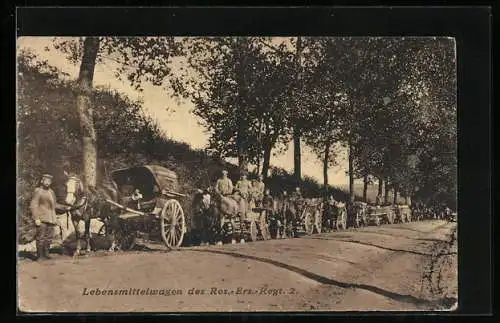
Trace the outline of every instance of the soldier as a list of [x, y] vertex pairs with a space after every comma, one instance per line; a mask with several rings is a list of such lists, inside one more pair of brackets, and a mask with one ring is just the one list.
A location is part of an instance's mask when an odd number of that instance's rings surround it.
[[56, 199], [54, 191], [50, 187], [52, 183], [52, 175], [44, 174], [41, 180], [41, 187], [37, 187], [34, 192], [30, 205], [30, 210], [36, 226], [36, 239], [37, 259], [50, 259], [49, 252], [50, 244], [54, 234], [54, 228], [57, 224], [55, 208], [56, 204]]
[[260, 206], [262, 205], [265, 189], [265, 184], [263, 181], [263, 175], [260, 174], [258, 177], [258, 181], [256, 181], [253, 185], [253, 192], [255, 200], [256, 206]]
[[381, 206], [383, 201], [381, 194], [378, 194], [376, 197], [376, 204], [377, 206]]
[[301, 192], [300, 187], [297, 186], [291, 196], [290, 199], [294, 204], [298, 207], [303, 197]]
[[233, 185], [231, 179], [228, 178], [228, 174], [227, 170], [222, 170], [222, 178], [218, 179], [215, 186], [215, 191], [220, 194], [224, 196], [232, 195], [233, 191]]
[[270, 189], [266, 188], [265, 191], [264, 195], [262, 199], [262, 207], [267, 210], [265, 211], [271, 216], [274, 210], [274, 200], [270, 193]]
[[240, 180], [236, 183], [235, 190], [237, 190], [238, 191], [240, 196], [242, 197], [240, 201], [240, 212], [242, 216], [242, 221], [247, 218], [246, 217], [247, 209], [249, 197], [250, 194], [252, 189], [252, 185], [251, 183], [247, 178], [246, 174], [242, 173]]

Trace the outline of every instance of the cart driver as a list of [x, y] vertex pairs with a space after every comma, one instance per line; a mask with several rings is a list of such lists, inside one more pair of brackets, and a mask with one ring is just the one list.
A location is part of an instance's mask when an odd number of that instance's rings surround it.
[[224, 196], [232, 195], [233, 191], [233, 186], [232, 182], [230, 178], [228, 178], [228, 174], [227, 170], [222, 170], [222, 177], [217, 180], [215, 187], [215, 191], [220, 194]]
[[260, 206], [262, 204], [264, 195], [265, 193], [265, 184], [263, 181], [263, 175], [259, 173], [258, 179], [253, 185], [253, 195], [255, 200], [256, 206]]
[[242, 214], [243, 218], [243, 219], [247, 217], [246, 216], [248, 209], [249, 195], [252, 189], [252, 185], [250, 181], [247, 179], [247, 174], [243, 173], [242, 172], [240, 180], [236, 183], [235, 190], [237, 190], [238, 191], [241, 198], [239, 202], [240, 208], [240, 213]]
[[139, 211], [140, 209], [140, 202], [143, 198], [143, 196], [140, 191], [140, 190], [136, 188], [131, 196], [131, 201], [135, 202], [134, 203], [134, 207], [135, 205]]

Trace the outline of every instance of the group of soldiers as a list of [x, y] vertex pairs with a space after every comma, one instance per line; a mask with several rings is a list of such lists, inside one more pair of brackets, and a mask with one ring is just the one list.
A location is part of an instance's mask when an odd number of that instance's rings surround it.
[[279, 214], [284, 217], [285, 212], [284, 208], [291, 204], [295, 207], [296, 213], [301, 211], [304, 199], [300, 187], [297, 186], [290, 195], [285, 189], [277, 196], [273, 196], [270, 189], [268, 189], [263, 181], [263, 175], [258, 175], [257, 181], [250, 181], [247, 177], [246, 173], [242, 173], [239, 179], [234, 186], [229, 176], [227, 170], [222, 170], [222, 176], [216, 182], [214, 189], [217, 193], [223, 196], [229, 196], [237, 201], [239, 208], [238, 212], [242, 221], [246, 219], [247, 212], [255, 207], [266, 211], [265, 213], [267, 220], [271, 216], [275, 216]]

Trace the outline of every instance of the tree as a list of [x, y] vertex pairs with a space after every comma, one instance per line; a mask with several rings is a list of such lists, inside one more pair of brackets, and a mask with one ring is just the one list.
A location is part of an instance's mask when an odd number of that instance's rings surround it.
[[96, 186], [97, 176], [97, 140], [94, 125], [92, 97], [93, 79], [96, 64], [101, 64], [107, 59], [115, 62], [115, 76], [120, 79], [124, 77], [138, 90], [142, 90], [142, 83], [146, 81], [158, 86], [162, 86], [170, 72], [171, 57], [181, 53], [179, 44], [171, 37], [88, 37], [77, 39], [63, 39], [55, 38], [53, 44], [56, 49], [66, 54], [69, 61], [80, 66], [76, 90], [76, 108], [79, 118], [81, 130], [83, 153], [83, 178], [85, 186]]
[[187, 61], [189, 69], [178, 75], [175, 82], [176, 95], [191, 100], [195, 106], [193, 112], [202, 119], [203, 123], [210, 133], [209, 147], [220, 152], [222, 157], [237, 157], [241, 171], [246, 169], [246, 164], [250, 162], [258, 164], [263, 156], [263, 167], [262, 172], [265, 176], [270, 165], [271, 149], [279, 142], [287, 140], [289, 125], [286, 115], [290, 109], [290, 80], [294, 70], [293, 61], [284, 52], [283, 45], [270, 51], [266, 50], [266, 44], [262, 39], [254, 37], [220, 38], [202, 37], [186, 40], [188, 54]]

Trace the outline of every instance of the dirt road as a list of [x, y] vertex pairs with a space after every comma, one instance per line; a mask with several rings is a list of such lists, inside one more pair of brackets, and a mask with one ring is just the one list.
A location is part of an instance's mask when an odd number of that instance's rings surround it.
[[452, 308], [457, 298], [457, 271], [456, 224], [442, 221], [424, 221], [405, 224], [393, 224], [347, 231], [318, 234], [294, 239], [265, 241], [245, 244], [187, 248], [169, 252], [158, 249], [111, 254], [99, 253], [74, 261], [66, 256], [57, 256], [52, 260], [37, 262], [21, 258], [18, 267], [19, 306], [22, 311], [77, 312], [122, 312], [235, 311], [386, 311], [444, 310]]

